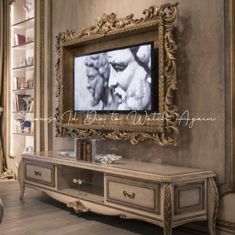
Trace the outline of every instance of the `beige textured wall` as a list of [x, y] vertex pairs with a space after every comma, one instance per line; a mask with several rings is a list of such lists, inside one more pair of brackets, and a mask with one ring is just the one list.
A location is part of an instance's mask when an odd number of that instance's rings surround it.
[[[114, 143], [110, 141], [109, 145], [115, 152], [119, 146], [122, 154], [128, 157], [153, 161], [215, 170], [218, 176], [218, 181], [221, 185], [225, 180], [225, 97], [224, 40], [224, 0], [178, 0], [180, 13], [178, 25], [177, 36], [178, 49], [177, 53], [178, 75], [178, 91], [177, 95], [181, 113], [188, 109], [191, 117], [212, 117], [217, 119], [213, 122], [197, 122], [191, 129], [185, 125], [180, 127], [180, 137], [178, 147], [162, 147], [147, 143], [142, 143], [132, 147], [129, 143]], [[144, 9], [152, 5], [156, 5], [172, 1], [156, 0], [65, 0], [52, 0], [52, 66], [56, 64], [55, 38], [58, 33], [70, 29], [75, 29], [78, 33], [84, 27], [94, 24], [94, 20], [104, 13], [109, 13], [114, 12], [122, 17], [134, 12], [136, 17], [140, 17]], [[72, 148], [73, 144], [72, 140], [61, 138], [53, 138], [54, 150]], [[55, 97], [55, 70], [53, 66], [52, 76], [53, 78], [53, 97]]]

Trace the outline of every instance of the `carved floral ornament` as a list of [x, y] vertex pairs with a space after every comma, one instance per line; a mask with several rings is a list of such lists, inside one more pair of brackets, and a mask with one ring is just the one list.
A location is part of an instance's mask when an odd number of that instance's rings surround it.
[[[174, 92], [176, 89], [176, 56], [175, 58], [176, 45], [173, 33], [176, 23], [178, 14], [177, 3], [173, 4], [165, 4], [159, 7], [152, 6], [143, 11], [143, 18], [135, 19], [133, 13], [123, 18], [117, 18], [116, 13], [104, 14], [96, 20], [96, 24], [83, 29], [81, 34], [77, 35], [74, 30], [61, 33], [57, 36], [56, 50], [57, 48], [58, 59], [56, 65], [57, 98], [56, 121], [56, 128], [57, 136], [78, 137], [99, 137], [117, 140], [129, 140], [133, 145], [144, 140], [150, 140], [155, 143], [161, 145], [175, 145], [179, 133], [177, 120], [179, 116], [177, 107], [174, 103]], [[158, 103], [160, 115], [158, 121], [139, 126], [133, 126], [123, 123], [116, 125], [110, 122], [96, 123], [90, 126], [87, 126], [80, 122], [68, 125], [60, 118], [64, 111], [64, 102], [65, 96], [63, 86], [63, 60], [64, 44], [76, 42], [76, 45], [81, 45], [85, 42], [88, 43], [93, 40], [101, 40], [106, 37], [118, 37], [122, 35], [139, 32], [141, 33], [144, 30], [152, 30], [158, 28], [158, 33], [159, 67], [159, 75], [158, 88], [159, 92]]]

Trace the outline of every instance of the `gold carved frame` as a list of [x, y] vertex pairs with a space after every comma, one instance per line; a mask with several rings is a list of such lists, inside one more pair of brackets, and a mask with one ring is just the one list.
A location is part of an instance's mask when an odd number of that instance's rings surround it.
[[[178, 128], [178, 110], [174, 100], [174, 92], [176, 89], [176, 56], [175, 58], [176, 45], [173, 34], [176, 24], [178, 14], [177, 3], [173, 4], [165, 4], [159, 7], [153, 6], [143, 11], [143, 18], [135, 19], [133, 13], [124, 18], [119, 18], [113, 13], [109, 15], [105, 14], [96, 20], [96, 24], [82, 30], [81, 34], [77, 35], [74, 31], [69, 31], [61, 33], [57, 36], [57, 42], [56, 46], [58, 57], [56, 65], [57, 96], [56, 123], [56, 130], [57, 136], [74, 137], [99, 137], [117, 140], [128, 140], [133, 144], [137, 143], [144, 140], [150, 140], [159, 145], [175, 145], [179, 133]], [[113, 47], [123, 47], [135, 43], [137, 44], [152, 40], [154, 43], [154, 48], [158, 48], [158, 64], [155, 66], [159, 67], [158, 76], [158, 84], [157, 88], [159, 93], [158, 102], [158, 114], [154, 113], [150, 114], [134, 114], [130, 115], [124, 114], [101, 114], [88, 117], [93, 120], [91, 125], [86, 125], [83, 121], [87, 118], [86, 114], [78, 114], [73, 112], [72, 96], [73, 94], [73, 72], [72, 67], [74, 54], [78, 53], [82, 54], [109, 49]], [[66, 76], [63, 75], [66, 70]]]

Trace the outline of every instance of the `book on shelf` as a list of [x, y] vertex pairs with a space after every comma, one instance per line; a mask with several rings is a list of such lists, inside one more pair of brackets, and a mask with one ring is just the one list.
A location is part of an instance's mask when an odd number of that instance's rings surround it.
[[75, 156], [77, 160], [81, 160], [89, 162], [93, 162], [95, 158], [96, 152], [96, 143], [97, 139], [79, 138], [75, 138], [74, 142]]
[[19, 34], [15, 34], [14, 37], [14, 45], [17, 46], [22, 45], [26, 43], [26, 39], [25, 35]]
[[82, 151], [83, 149], [82, 156], [82, 160], [87, 161], [86, 156], [86, 141], [83, 141], [82, 144]]
[[75, 141], [75, 146], [76, 144], [75, 149], [75, 154], [76, 160], [82, 160], [82, 142], [80, 141]]
[[91, 157], [92, 152], [91, 145], [92, 145], [91, 142], [87, 142], [86, 145], [86, 160], [90, 162], [92, 162], [92, 155]]

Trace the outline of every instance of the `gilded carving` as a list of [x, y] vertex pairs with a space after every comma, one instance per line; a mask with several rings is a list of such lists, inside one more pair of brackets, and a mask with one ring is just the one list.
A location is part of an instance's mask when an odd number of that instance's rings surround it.
[[165, 184], [164, 187], [164, 235], [171, 235], [172, 231], [172, 207], [173, 207], [172, 203], [171, 188], [171, 184]]
[[85, 207], [80, 201], [73, 201], [75, 202], [71, 202], [67, 203], [67, 206], [71, 208], [73, 208], [76, 213], [87, 212], [89, 211], [89, 208]]
[[[146, 140], [150, 140], [154, 143], [161, 145], [175, 145], [179, 133], [177, 120], [179, 116], [177, 107], [174, 103], [174, 92], [177, 88], [176, 71], [176, 59], [175, 55], [176, 49], [176, 45], [173, 34], [177, 19], [178, 11], [177, 7], [178, 3], [173, 4], [165, 4], [159, 7], [153, 6], [143, 11], [143, 18], [135, 19], [133, 13], [123, 18], [117, 18], [116, 13], [104, 14], [96, 20], [96, 24], [83, 29], [81, 34], [77, 35], [74, 31], [68, 31], [64, 33], [60, 33], [57, 37], [56, 50], [57, 48], [58, 59], [56, 65], [56, 74], [57, 90], [56, 95], [57, 99], [56, 120], [56, 130], [57, 136], [78, 137], [98, 137], [116, 140], [127, 140], [134, 144]], [[144, 30], [150, 31], [154, 28], [158, 28], [158, 40], [157, 38], [159, 53], [159, 105], [159, 120], [141, 125], [130, 125], [126, 122], [122, 122], [114, 124], [110, 121], [102, 123], [96, 123], [89, 126], [75, 122], [69, 125], [62, 120], [61, 116], [65, 111], [63, 105], [64, 98], [63, 89], [63, 56], [64, 44], [75, 41], [79, 45], [85, 42], [88, 43], [92, 40], [100, 40], [107, 36], [114, 36], [118, 37], [126, 33], [137, 32]], [[125, 116], [123, 113], [119, 116]]]
[[219, 195], [218, 191], [214, 178], [210, 177], [212, 178], [209, 178], [209, 182], [211, 187], [212, 192], [214, 201], [213, 205], [214, 205], [213, 215], [212, 222], [213, 229], [215, 232], [216, 220], [217, 216], [219, 207]]
[[3, 180], [3, 181], [8, 180], [16, 180], [16, 176], [14, 172], [10, 169], [5, 169], [5, 171], [1, 174], [0, 175], [0, 181]]

